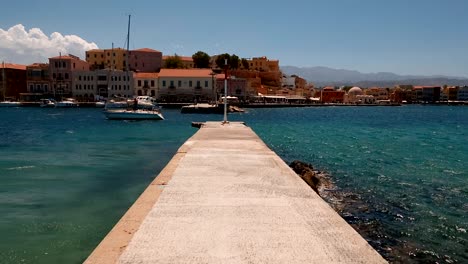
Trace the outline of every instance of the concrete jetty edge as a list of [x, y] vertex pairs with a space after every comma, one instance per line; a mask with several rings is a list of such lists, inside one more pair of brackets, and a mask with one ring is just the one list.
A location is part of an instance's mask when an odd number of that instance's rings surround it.
[[138, 198], [123, 216], [92, 252], [84, 262], [86, 264], [98, 264], [116, 263], [119, 258], [131, 240], [134, 234], [138, 229], [145, 218], [159, 198], [165, 186], [170, 180], [179, 162], [184, 156], [186, 152], [184, 146], [181, 146], [173, 157], [169, 162]]

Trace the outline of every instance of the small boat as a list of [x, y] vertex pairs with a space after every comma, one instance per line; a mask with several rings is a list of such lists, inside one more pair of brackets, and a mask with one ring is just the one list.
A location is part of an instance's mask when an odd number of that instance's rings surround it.
[[100, 108], [104, 108], [106, 105], [106, 103], [102, 101], [99, 101], [95, 103], [95, 107]]
[[55, 107], [55, 101], [52, 99], [42, 99], [41, 102], [40, 107], [45, 108], [50, 108]]
[[161, 113], [162, 112], [158, 109], [139, 109], [135, 110], [123, 109], [108, 109], [104, 110], [104, 112], [105, 116], [109, 119], [114, 120], [164, 120], [164, 118]]
[[56, 103], [55, 102], [55, 107], [58, 108], [70, 108], [77, 107], [79, 106], [75, 99], [71, 98], [67, 98], [67, 99], [60, 101]]
[[21, 106], [21, 103], [16, 101], [3, 101], [1, 102], [0, 103], [0, 107], [17, 107]]
[[105, 103], [105, 108], [108, 109], [121, 109], [126, 108], [130, 106], [132, 102], [131, 100], [124, 99], [120, 99], [114, 100], [116, 99], [111, 99]]

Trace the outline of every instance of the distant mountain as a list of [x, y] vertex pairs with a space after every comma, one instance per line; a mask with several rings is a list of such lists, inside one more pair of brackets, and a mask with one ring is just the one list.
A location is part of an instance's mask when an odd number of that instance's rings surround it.
[[428, 85], [468, 85], [468, 78], [437, 75], [429, 76], [407, 75], [400, 75], [388, 72], [366, 73], [362, 73], [358, 71], [342, 69], [336, 69], [318, 66], [316, 67], [306, 67], [284, 66], [280, 68], [284, 74], [290, 75], [295, 74], [313, 83], [317, 86], [330, 85], [338, 86], [345, 85], [355, 85], [364, 87], [375, 86], [393, 86], [399, 84]]

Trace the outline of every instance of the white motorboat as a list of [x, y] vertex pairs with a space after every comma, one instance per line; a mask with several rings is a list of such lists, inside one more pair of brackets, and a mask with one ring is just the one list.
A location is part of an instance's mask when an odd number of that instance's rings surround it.
[[124, 109], [129, 107], [130, 105], [131, 107], [132, 101], [130, 100], [117, 100], [111, 99], [105, 103], [105, 108], [108, 109]]
[[104, 112], [105, 116], [109, 119], [114, 120], [164, 120], [164, 118], [159, 109], [139, 109], [135, 110], [123, 109], [108, 109], [104, 110]]
[[42, 99], [41, 102], [40, 107], [45, 108], [50, 108], [55, 107], [55, 101], [51, 99]]
[[75, 99], [71, 98], [67, 98], [67, 99], [60, 101], [56, 103], [55, 102], [55, 107], [60, 108], [70, 108], [77, 107], [79, 106]]
[[21, 106], [21, 103], [16, 101], [3, 101], [1, 102], [0, 103], [0, 107], [17, 107]]
[[95, 103], [95, 107], [100, 108], [104, 108], [106, 105], [106, 103], [102, 101], [99, 101]]

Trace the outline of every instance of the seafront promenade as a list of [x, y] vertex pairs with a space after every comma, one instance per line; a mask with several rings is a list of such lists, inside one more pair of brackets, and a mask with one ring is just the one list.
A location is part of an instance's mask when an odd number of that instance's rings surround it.
[[274, 153], [263, 142], [251, 129], [242, 123], [206, 122], [198, 132], [183, 144], [173, 158], [88, 258], [84, 263], [292, 263], [387, 263], [384, 259], [350, 226]]

